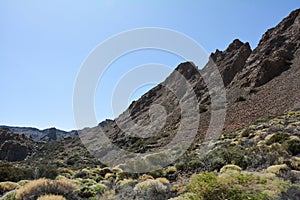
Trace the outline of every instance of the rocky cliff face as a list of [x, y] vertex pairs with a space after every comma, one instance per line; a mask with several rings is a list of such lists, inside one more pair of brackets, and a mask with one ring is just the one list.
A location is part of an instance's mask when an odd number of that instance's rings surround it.
[[19, 161], [23, 160], [28, 156], [32, 154], [35, 150], [35, 144], [31, 139], [27, 138], [23, 135], [17, 135], [12, 132], [8, 129], [0, 129], [0, 160], [4, 160], [12, 162], [15, 161]]
[[237, 73], [241, 72], [246, 62], [246, 61], [252, 52], [249, 43], [243, 43], [239, 40], [237, 39], [232, 42], [224, 52], [218, 50], [217, 49], [215, 53], [212, 53], [210, 57], [211, 57], [214, 62], [218, 67], [222, 76], [225, 87], [226, 86], [231, 83], [232, 79], [234, 78]]
[[275, 27], [268, 30], [262, 37], [258, 45], [247, 60], [244, 67], [243, 71], [236, 77], [235, 82], [242, 86], [249, 87], [247, 86], [254, 87], [260, 86], [268, 82], [285, 71], [289, 69], [293, 59], [294, 59], [299, 55], [300, 39], [300, 9], [294, 11], [287, 17]]

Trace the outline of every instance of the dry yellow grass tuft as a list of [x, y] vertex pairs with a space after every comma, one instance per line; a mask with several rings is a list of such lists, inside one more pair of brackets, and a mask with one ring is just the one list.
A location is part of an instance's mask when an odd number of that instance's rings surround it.
[[153, 180], [155, 179], [151, 176], [146, 174], [144, 174], [138, 178], [140, 181]]
[[76, 199], [76, 194], [75, 196], [74, 190], [78, 189], [77, 185], [68, 180], [52, 180], [46, 179], [42, 179], [34, 180], [30, 182], [22, 187], [17, 191], [16, 198], [17, 200], [26, 199], [35, 199], [42, 195], [51, 194], [59, 195], [63, 196], [67, 199]]
[[170, 184], [170, 181], [167, 179], [163, 177], [159, 177], [159, 178], [154, 179], [160, 182], [165, 185]]
[[67, 199], [62, 196], [58, 195], [42, 195], [44, 196], [40, 196], [37, 200], [65, 200]]

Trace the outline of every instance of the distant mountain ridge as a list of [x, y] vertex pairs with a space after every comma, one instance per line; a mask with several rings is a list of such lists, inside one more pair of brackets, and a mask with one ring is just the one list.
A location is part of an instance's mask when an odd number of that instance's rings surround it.
[[35, 141], [44, 141], [44, 142], [56, 140], [61, 140], [68, 137], [77, 137], [78, 135], [77, 131], [75, 130], [69, 131], [69, 132], [61, 130], [54, 128], [50, 128], [42, 130], [36, 128], [30, 127], [22, 127], [6, 126], [2, 125], [1, 127], [0, 125], [0, 129], [6, 128], [13, 132], [13, 133], [26, 136], [26, 137], [31, 138]]

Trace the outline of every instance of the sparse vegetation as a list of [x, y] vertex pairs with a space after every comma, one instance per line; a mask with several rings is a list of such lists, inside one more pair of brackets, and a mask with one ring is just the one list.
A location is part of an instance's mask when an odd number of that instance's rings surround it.
[[62, 196], [58, 195], [42, 195], [44, 196], [40, 196], [37, 200], [65, 200], [67, 199]]
[[236, 98], [235, 102], [241, 102], [246, 101], [246, 98], [242, 96], [240, 96]]
[[[224, 133], [221, 137], [212, 144], [213, 148], [205, 153], [197, 153], [202, 144], [194, 144], [181, 159], [177, 160], [173, 165], [144, 174], [137, 174], [126, 172], [119, 168], [112, 168], [101, 165], [95, 165], [93, 158], [83, 157], [77, 152], [64, 153], [65, 158], [58, 156], [56, 158], [52, 156], [46, 157], [50, 161], [49, 168], [43, 160], [37, 164], [33, 171], [22, 163], [0, 163], [0, 176], [4, 177], [0, 185], [0, 194], [4, 200], [32, 199], [58, 199], [89, 199], [93, 200], [100, 199], [154, 199], [191, 199], [219, 200], [227, 199], [250, 199], [254, 200], [267, 199], [274, 199], [292, 195], [298, 191], [300, 181], [299, 176], [299, 146], [300, 140], [296, 131], [300, 117], [299, 112], [293, 111], [286, 115], [276, 118], [261, 119], [251, 126], [231, 132]], [[166, 159], [167, 155], [154, 155], [147, 156], [149, 162], [157, 164], [162, 160]], [[189, 179], [188, 172], [198, 173], [191, 177], [187, 187], [185, 182]], [[46, 177], [51, 179], [46, 179], [30, 180], [38, 177]], [[70, 160], [74, 159], [74, 166], [68, 164]], [[89, 165], [85, 160], [91, 161]], [[143, 145], [143, 141], [137, 140]]]
[[74, 192], [78, 187], [73, 183], [71, 181], [65, 180], [57, 180], [57, 181], [46, 179], [37, 179], [39, 180], [34, 180], [30, 182], [22, 187], [17, 191], [16, 198], [17, 200], [28, 199], [35, 199], [43, 195], [51, 194], [60, 195], [66, 198], [67, 199], [77, 199], [77, 197]]
[[138, 184], [134, 187], [134, 190], [136, 194], [138, 199], [141, 199], [150, 200], [155, 198], [157, 200], [164, 200], [166, 199], [167, 187], [163, 185], [160, 181], [154, 180], [147, 180]]
[[270, 145], [274, 143], [282, 143], [289, 138], [290, 135], [287, 133], [277, 133], [274, 135], [268, 140], [266, 142], [267, 145]]
[[263, 200], [280, 195], [282, 191], [286, 190], [289, 184], [279, 180], [275, 178], [270, 179], [262, 178], [261, 176], [257, 175], [247, 172], [237, 172], [239, 171], [232, 172], [228, 171], [220, 174], [213, 172], [205, 172], [192, 176], [190, 183], [187, 187], [189, 192], [191, 192], [192, 199], [209, 200], [221, 200], [225, 199], [236, 200], [246, 200], [250, 199], [255, 200]]
[[207, 106], [206, 106], [202, 104], [200, 104], [199, 107], [199, 113], [203, 113], [208, 111]]
[[32, 169], [17, 167], [16, 167], [9, 163], [0, 163], [0, 181], [12, 181], [16, 182], [23, 179], [32, 179], [34, 178], [34, 174]]

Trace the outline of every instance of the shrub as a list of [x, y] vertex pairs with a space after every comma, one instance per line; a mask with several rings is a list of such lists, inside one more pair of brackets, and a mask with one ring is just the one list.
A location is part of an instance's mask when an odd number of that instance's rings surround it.
[[134, 188], [135, 194], [136, 192], [137, 199], [150, 200], [165, 200], [167, 197], [167, 187], [165, 186], [160, 182], [156, 180], [147, 180], [145, 181], [140, 183], [135, 186]]
[[282, 172], [282, 171], [286, 171], [287, 169], [287, 165], [285, 164], [281, 164], [283, 165], [273, 165], [269, 167], [265, 170], [267, 173], [271, 173], [278, 174]]
[[76, 178], [78, 179], [74, 179], [81, 185], [90, 186], [98, 183], [94, 180], [92, 179], [86, 179]]
[[75, 154], [77, 155], [74, 155], [68, 158], [66, 162], [67, 165], [74, 166], [80, 159], [79, 155]]
[[279, 199], [289, 200], [289, 199], [293, 200], [292, 199], [298, 200], [300, 196], [300, 186], [291, 186], [288, 190], [284, 192], [280, 195]]
[[41, 164], [37, 167], [36, 178], [44, 178], [55, 179], [58, 174], [57, 169], [56, 167], [47, 165], [48, 164]]
[[256, 177], [251, 175], [243, 174], [239, 173], [228, 176], [226, 178], [218, 177], [217, 173], [213, 172], [205, 172], [200, 174], [192, 176], [190, 184], [188, 186], [189, 191], [195, 194], [195, 199], [206, 200], [221, 200], [225, 199], [236, 200], [246, 200], [250, 199], [255, 200], [266, 199], [267, 195], [259, 191], [253, 191], [249, 184], [253, 184], [252, 182], [256, 182]]
[[3, 196], [2, 196], [1, 200], [16, 200], [16, 196], [15, 198], [16, 194], [16, 191], [14, 190], [9, 192], [8, 192]]
[[118, 182], [120, 180], [132, 178], [134, 176], [130, 173], [125, 171], [121, 171], [123, 172], [120, 172], [116, 174]]
[[260, 89], [255, 88], [251, 88], [253, 89], [250, 89], [249, 94], [255, 94], [260, 91], [258, 90]]
[[147, 174], [151, 176], [155, 178], [156, 178], [164, 176], [164, 172], [163, 169], [157, 169], [159, 170], [152, 171]]
[[[272, 165], [275, 165], [282, 164], [282, 160], [289, 158], [289, 156], [287, 152], [282, 146], [283, 145], [276, 144], [272, 144], [274, 145], [268, 146], [264, 145], [251, 147], [252, 148], [247, 149], [245, 153], [249, 160], [248, 168], [255, 169], [264, 169]], [[284, 159], [279, 159], [282, 158]]]
[[37, 200], [65, 200], [67, 199], [62, 196], [58, 195], [42, 195], [44, 196], [40, 196]]
[[167, 167], [164, 171], [164, 172], [167, 176], [167, 174], [172, 174], [176, 172], [177, 172], [177, 170], [175, 166], [171, 166]]
[[223, 146], [216, 148], [213, 150], [209, 152], [201, 158], [202, 164], [204, 169], [208, 171], [219, 170], [225, 165], [232, 164], [237, 165], [244, 169], [248, 166], [248, 158], [246, 157], [244, 148], [240, 146], [236, 146], [224, 145]]
[[85, 171], [81, 171], [79, 172], [74, 174], [74, 178], [79, 178], [86, 179], [90, 178], [90, 174]]
[[199, 113], [203, 113], [208, 111], [207, 107], [204, 105], [200, 104], [199, 107]]
[[58, 168], [57, 170], [58, 174], [62, 175], [68, 178], [70, 178], [74, 175], [74, 171], [68, 168]]
[[73, 183], [67, 180], [57, 180], [57, 181], [46, 179], [42, 178], [44, 179], [40, 179], [32, 181], [20, 188], [17, 192], [16, 197], [18, 200], [25, 199], [31, 200], [32, 199], [37, 199], [38, 196], [49, 194], [54, 194], [63, 196], [68, 199], [77, 199], [79, 198], [75, 195], [74, 190], [78, 187]]
[[138, 179], [142, 181], [151, 180], [149, 179], [153, 180], [154, 179], [151, 175], [145, 174], [144, 174], [138, 178]]
[[80, 197], [85, 198], [95, 197], [96, 195], [101, 194], [103, 193], [106, 188], [106, 186], [102, 184], [99, 183], [91, 186], [85, 186], [76, 191]]
[[168, 179], [161, 177], [154, 179], [160, 182], [165, 185], [169, 184], [170, 182]]
[[246, 101], [246, 98], [242, 96], [240, 96], [236, 98], [235, 102], [239, 102]]
[[187, 164], [185, 162], [181, 161], [180, 161], [176, 163], [175, 164], [176, 169], [181, 170], [185, 170], [187, 166]]
[[98, 170], [97, 171], [98, 175], [102, 176], [103, 177], [108, 173], [113, 173], [113, 172], [110, 168], [106, 167]]
[[16, 167], [11, 164], [7, 163], [0, 163], [0, 182], [7, 181], [11, 181], [15, 182], [19, 181], [23, 179], [33, 179], [33, 172], [31, 169], [23, 168]]
[[239, 166], [235, 165], [225, 165], [227, 166], [223, 166], [220, 170], [221, 173], [224, 173], [228, 171], [236, 171], [241, 172], [242, 170]]
[[287, 146], [287, 149], [290, 154], [294, 156], [300, 154], [300, 140], [288, 140], [285, 145]]
[[192, 169], [197, 169], [203, 167], [203, 162], [201, 160], [197, 159], [194, 159], [190, 160], [187, 164], [189, 169], [194, 170]]
[[0, 195], [5, 193], [19, 188], [21, 186], [17, 183], [13, 182], [1, 182], [0, 185]]
[[295, 157], [291, 158], [290, 162], [290, 166], [294, 169], [300, 171], [300, 158], [298, 157]]
[[287, 133], [278, 133], [276, 134], [275, 134], [268, 140], [266, 142], [267, 145], [270, 145], [274, 143], [280, 143], [280, 144], [282, 143], [289, 138], [290, 135]]

